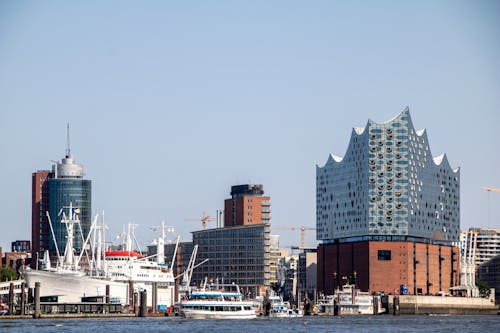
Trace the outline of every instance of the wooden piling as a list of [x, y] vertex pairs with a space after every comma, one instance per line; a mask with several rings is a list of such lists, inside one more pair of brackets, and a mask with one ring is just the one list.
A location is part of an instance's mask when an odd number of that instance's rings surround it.
[[373, 313], [374, 315], [378, 315], [379, 313], [379, 309], [380, 303], [379, 305], [379, 300], [378, 296], [373, 296]]
[[129, 307], [133, 309], [134, 307], [134, 288], [133, 281], [129, 281], [128, 296], [129, 299], [128, 300]]
[[14, 284], [12, 281], [9, 286], [9, 297], [8, 302], [9, 310], [9, 314], [12, 315], [14, 314]]
[[41, 286], [40, 282], [35, 282], [34, 298], [34, 302], [35, 306], [34, 307], [34, 311], [33, 318], [39, 318], [41, 317], [40, 308], [40, 290]]
[[400, 315], [400, 311], [399, 296], [394, 296], [393, 303], [393, 313], [394, 315], [398, 316]]
[[147, 315], [147, 292], [146, 290], [142, 290], [140, 293], [140, 307], [139, 316], [142, 317], [146, 317]]
[[25, 292], [26, 284], [27, 283], [23, 282], [21, 284], [21, 293], [20, 308], [21, 306], [20, 313], [21, 315], [25, 315], [25, 311], [26, 297]]
[[152, 285], [152, 312], [155, 313], [157, 312], [158, 304], [158, 293], [157, 282], [153, 282]]
[[106, 285], [105, 294], [106, 292], [105, 303], [108, 304], [110, 303], [110, 285]]

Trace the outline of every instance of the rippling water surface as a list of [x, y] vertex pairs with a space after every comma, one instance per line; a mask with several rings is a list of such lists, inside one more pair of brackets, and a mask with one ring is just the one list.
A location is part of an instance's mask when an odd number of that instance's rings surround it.
[[118, 332], [201, 332], [205, 333], [214, 332], [240, 332], [244, 333], [253, 332], [305, 332], [309, 333], [322, 332], [378, 332], [382, 333], [401, 332], [483, 332], [487, 333], [500, 332], [500, 316], [402, 316], [398, 317], [387, 315], [381, 316], [345, 317], [309, 317], [290, 319], [260, 318], [253, 320], [188, 320], [177, 317], [173, 318], [162, 317], [158, 318], [116, 318], [72, 319], [0, 320], [0, 332], [103, 332], [107, 333]]

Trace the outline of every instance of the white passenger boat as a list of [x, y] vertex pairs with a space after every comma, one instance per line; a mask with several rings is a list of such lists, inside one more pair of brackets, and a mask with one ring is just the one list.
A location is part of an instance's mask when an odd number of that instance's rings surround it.
[[201, 289], [189, 292], [184, 296], [181, 302], [181, 315], [186, 318], [199, 319], [253, 319], [257, 317], [252, 306], [252, 301], [243, 301], [243, 295], [240, 291], [239, 286], [234, 284], [214, 285], [205, 285]]
[[269, 317], [274, 318], [294, 318], [303, 317], [303, 313], [301, 313], [298, 311], [291, 308], [289, 302], [285, 302], [281, 301], [273, 303], [272, 308], [269, 314]]
[[340, 289], [336, 290], [334, 295], [328, 296], [318, 300], [317, 304], [320, 312], [335, 314], [336, 310], [339, 315], [370, 315], [383, 313], [385, 310], [382, 306], [380, 296], [374, 296], [367, 292], [362, 292], [354, 287], [353, 285], [345, 285]]

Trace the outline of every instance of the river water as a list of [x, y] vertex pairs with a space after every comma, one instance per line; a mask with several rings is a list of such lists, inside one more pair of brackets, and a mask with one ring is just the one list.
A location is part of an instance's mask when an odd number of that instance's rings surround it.
[[399, 316], [384, 315], [376, 316], [336, 317], [317, 316], [289, 319], [267, 318], [260, 318], [253, 320], [189, 320], [177, 317], [135, 318], [88, 318], [78, 319], [0, 320], [0, 332], [102, 332], [106, 333], [119, 332], [188, 332], [192, 333], [229, 332], [238, 332], [242, 333], [257, 332], [263, 333], [270, 332], [274, 333], [283, 332], [304, 332], [308, 333], [325, 332], [376, 332], [380, 333], [403, 332], [407, 333], [412, 332], [480, 332], [489, 333], [500, 332], [500, 316]]

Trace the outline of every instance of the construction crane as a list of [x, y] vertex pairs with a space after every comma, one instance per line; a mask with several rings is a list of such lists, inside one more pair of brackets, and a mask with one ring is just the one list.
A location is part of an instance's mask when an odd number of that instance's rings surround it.
[[200, 222], [201, 220], [202, 226], [202, 230], [206, 230], [206, 228], [207, 222], [211, 222], [218, 221], [218, 220], [211, 217], [211, 216], [204, 213], [203, 213], [201, 217], [202, 218], [194, 219], [185, 219], [185, 221], [194, 222]]
[[500, 188], [486, 187], [482, 187], [482, 189], [488, 192], [499, 192], [500, 194]]
[[489, 193], [491, 192], [495, 192], [500, 193], [500, 188], [487, 187], [483, 187], [481, 188], [487, 192], [488, 192], [488, 223], [490, 223], [490, 200]]
[[304, 249], [305, 247], [305, 231], [308, 230], [316, 230], [316, 228], [303, 226], [272, 226], [273, 229], [290, 230], [300, 231], [301, 233], [301, 244], [300, 249]]

